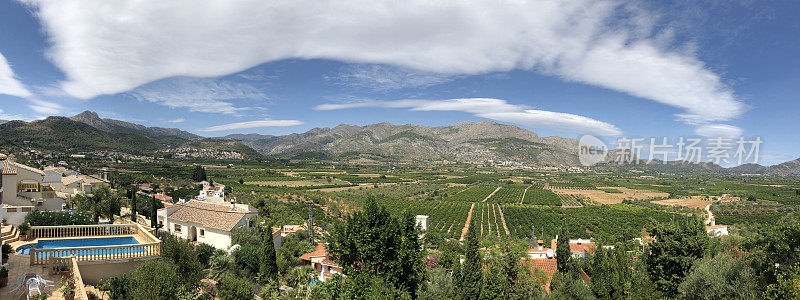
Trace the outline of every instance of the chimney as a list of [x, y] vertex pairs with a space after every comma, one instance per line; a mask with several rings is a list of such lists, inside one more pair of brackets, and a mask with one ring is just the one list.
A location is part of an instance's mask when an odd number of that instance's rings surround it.
[[715, 218], [711, 218], [710, 225], [711, 226], [715, 226]]

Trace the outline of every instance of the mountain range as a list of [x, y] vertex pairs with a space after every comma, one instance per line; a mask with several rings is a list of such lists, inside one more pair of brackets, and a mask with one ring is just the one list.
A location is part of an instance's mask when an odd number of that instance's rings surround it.
[[[342, 124], [332, 128], [315, 128], [303, 133], [295, 133], [287, 135], [233, 134], [222, 137], [207, 138], [176, 128], [149, 127], [124, 121], [99, 117], [96, 112], [86, 111], [71, 117], [51, 117], [33, 122], [13, 121], [0, 121], [0, 132], [4, 139], [42, 149], [65, 152], [106, 150], [138, 154], [146, 154], [165, 147], [177, 147], [231, 151], [238, 152], [249, 158], [261, 159], [261, 154], [284, 158], [311, 158], [350, 161], [356, 159], [369, 159], [379, 161], [417, 161], [492, 162], [513, 165], [575, 167], [580, 166], [577, 153], [578, 140], [555, 136], [543, 137], [523, 128], [489, 121], [477, 122], [463, 122], [448, 126], [431, 127], [411, 124], [395, 125], [386, 122], [362, 126]], [[786, 176], [800, 176], [800, 159], [771, 166], [748, 164], [726, 169], [713, 163], [691, 164], [678, 162], [618, 165], [607, 163], [596, 166], [597, 170], [637, 170], [667, 173], [706, 174], [756, 174]]]

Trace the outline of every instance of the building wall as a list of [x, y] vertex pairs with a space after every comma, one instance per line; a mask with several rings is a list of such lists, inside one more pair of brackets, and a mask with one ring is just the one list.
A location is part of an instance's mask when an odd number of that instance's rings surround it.
[[146, 260], [141, 260], [139, 261], [132, 261], [113, 263], [96, 263], [79, 265], [79, 269], [84, 283], [89, 285], [98, 286], [103, 280], [125, 274], [129, 274], [137, 267]]

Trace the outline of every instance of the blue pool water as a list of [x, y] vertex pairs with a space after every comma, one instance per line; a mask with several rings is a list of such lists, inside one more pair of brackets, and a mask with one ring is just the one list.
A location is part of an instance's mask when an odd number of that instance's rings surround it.
[[[131, 236], [125, 237], [93, 238], [69, 239], [41, 240], [34, 244], [29, 244], [21, 246], [16, 249], [16, 252], [25, 255], [29, 255], [31, 247], [38, 249], [70, 248], [81, 247], [115, 246], [120, 245], [128, 245], [139, 244], [135, 238]], [[119, 251], [123, 251], [126, 253], [134, 253], [143, 251], [143, 248], [136, 248], [117, 250], [107, 250], [112, 252], [108, 254], [115, 254]], [[81, 255], [80, 252], [75, 255]]]

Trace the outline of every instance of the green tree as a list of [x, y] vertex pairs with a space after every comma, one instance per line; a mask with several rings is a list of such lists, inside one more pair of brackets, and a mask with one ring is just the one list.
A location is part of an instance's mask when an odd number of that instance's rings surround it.
[[260, 275], [263, 282], [277, 281], [278, 277], [277, 255], [274, 246], [274, 241], [272, 231], [269, 225], [263, 235], [264, 236], [262, 245], [263, 251], [263, 258], [260, 269]]
[[458, 285], [459, 295], [461, 299], [479, 299], [483, 286], [483, 262], [479, 247], [479, 239], [477, 235], [477, 230], [475, 222], [475, 218], [471, 218], [465, 241], [465, 259], [460, 271], [454, 275], [460, 277], [457, 281]]
[[240, 270], [244, 271], [248, 274], [257, 275], [262, 265], [263, 252], [260, 245], [259, 246], [253, 245], [240, 245], [240, 247], [234, 250], [232, 254], [237, 265]]
[[233, 276], [227, 276], [222, 278], [219, 283], [218, 288], [218, 297], [223, 300], [239, 300], [254, 299], [253, 288], [249, 282], [245, 279]]
[[193, 172], [192, 176], [192, 180], [195, 182], [200, 182], [206, 180], [206, 173], [205, 168], [199, 165], [196, 165]]
[[597, 297], [603, 299], [620, 299], [627, 298], [631, 291], [632, 287], [633, 273], [630, 267], [630, 258], [622, 249], [606, 249], [601, 246], [596, 248], [591, 264], [591, 286], [592, 290]]
[[677, 295], [679, 285], [690, 270], [694, 262], [703, 257], [709, 242], [708, 236], [702, 223], [699, 219], [691, 219], [683, 221], [673, 221], [665, 223], [657, 223], [651, 231], [655, 241], [648, 246], [648, 251], [645, 257], [645, 263], [651, 278], [666, 296], [673, 296]]
[[455, 291], [453, 277], [449, 272], [442, 270], [432, 270], [429, 274], [429, 280], [422, 284], [418, 293], [418, 299], [423, 300], [428, 300], [451, 299], [455, 298]]
[[720, 254], [713, 258], [708, 258], [697, 261], [685, 279], [680, 285], [678, 291], [688, 299], [754, 299], [758, 298], [758, 293], [753, 270], [742, 260], [733, 258], [726, 254]]
[[415, 293], [423, 275], [414, 273], [422, 271], [424, 267], [418, 240], [418, 231], [415, 226], [407, 222], [414, 222], [413, 218], [398, 218], [391, 215], [384, 207], [378, 206], [374, 198], [369, 197], [363, 212], [356, 212], [334, 227], [329, 238], [328, 250], [332, 259], [341, 265], [348, 280], [357, 274], [367, 274], [378, 277], [369, 279], [359, 278], [355, 281], [359, 284], [372, 283], [376, 280], [389, 283], [395, 288], [406, 292], [411, 295]]
[[551, 284], [551, 298], [560, 300], [585, 299], [595, 299], [595, 298], [591, 290], [584, 280], [578, 276], [577, 272], [571, 272], [562, 276], [562, 272], [556, 272], [553, 277], [553, 280]]
[[131, 192], [131, 219], [133, 222], [137, 222], [137, 208], [136, 210], [137, 204], [137, 200], [136, 193], [134, 190], [132, 194]]
[[150, 260], [145, 262], [135, 269], [131, 277], [131, 285], [128, 293], [132, 299], [141, 300], [159, 299], [168, 300], [178, 299], [179, 291], [183, 289], [181, 283], [183, 282], [182, 275], [178, 273], [177, 266], [166, 260]]
[[567, 272], [569, 259], [571, 258], [571, 252], [569, 246], [569, 239], [566, 235], [566, 230], [562, 227], [560, 234], [557, 238], [556, 247], [556, 253], [557, 267], [560, 272]]
[[151, 196], [150, 207], [150, 213], [149, 217], [150, 217], [151, 228], [158, 228], [157, 217], [157, 206], [158, 208], [157, 202], [160, 202], [153, 196]]
[[777, 274], [775, 282], [767, 286], [762, 298], [771, 300], [788, 299], [800, 299], [800, 265], [796, 264], [791, 267], [786, 274], [782, 273]]

